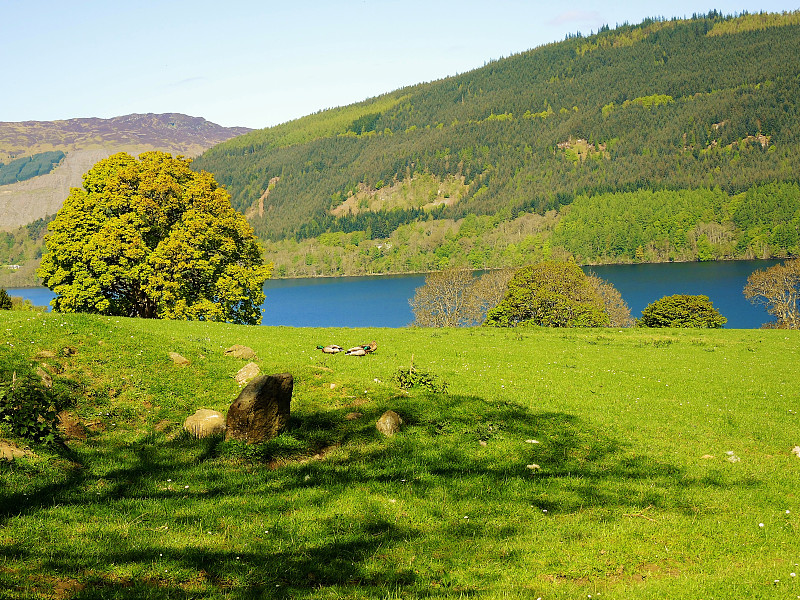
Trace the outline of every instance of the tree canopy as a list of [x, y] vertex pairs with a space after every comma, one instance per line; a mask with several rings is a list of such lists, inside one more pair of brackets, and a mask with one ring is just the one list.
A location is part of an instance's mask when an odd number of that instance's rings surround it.
[[260, 322], [260, 307], [264, 299], [262, 285], [271, 273], [271, 265], [264, 265], [259, 245], [244, 217], [232, 208], [229, 195], [209, 173], [191, 171], [189, 159], [160, 152], [146, 152], [136, 158], [126, 153], [119, 153], [99, 162], [83, 176], [83, 188], [74, 188], [49, 228], [46, 244], [47, 252], [37, 273], [57, 295], [53, 302], [54, 310], [152, 318], [209, 320], [253, 324]]
[[677, 295], [666, 296], [650, 304], [643, 310], [643, 314], [638, 324], [645, 327], [685, 327], [708, 328], [720, 328], [727, 322], [727, 318], [723, 316], [714, 307], [707, 295], [695, 295], [675, 294]]
[[586, 327], [607, 326], [610, 322], [603, 298], [580, 267], [572, 262], [543, 261], [520, 269], [509, 281], [505, 296], [498, 306], [488, 312], [485, 324], [492, 326], [511, 326], [534, 325], [556, 327]]

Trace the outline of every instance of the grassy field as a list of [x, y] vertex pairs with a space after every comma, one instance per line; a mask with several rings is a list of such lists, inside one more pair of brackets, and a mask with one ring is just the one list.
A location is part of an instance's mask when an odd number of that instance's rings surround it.
[[[67, 441], [67, 448], [0, 464], [0, 598], [530, 598], [535, 599], [800, 598], [800, 459], [790, 452], [800, 441], [800, 332], [757, 330], [326, 329], [254, 327], [2, 311], [0, 315], [0, 350], [32, 358], [43, 349], [58, 353], [57, 359], [40, 359], [76, 397], [69, 412], [87, 428], [87, 438]], [[256, 448], [215, 438], [197, 441], [181, 433], [181, 421], [201, 406], [225, 411], [240, 390], [231, 376], [246, 362], [222, 355], [235, 342], [253, 347], [263, 373], [291, 372], [296, 378], [289, 431]], [[447, 394], [399, 389], [393, 377], [410, 363], [448, 383]], [[321, 354], [314, 346], [333, 342], [346, 347], [375, 339], [379, 350], [365, 357]], [[383, 438], [374, 423], [387, 408], [399, 412], [405, 424], [398, 436]], [[171, 350], [191, 359], [191, 365], [179, 368], [168, 359]]]

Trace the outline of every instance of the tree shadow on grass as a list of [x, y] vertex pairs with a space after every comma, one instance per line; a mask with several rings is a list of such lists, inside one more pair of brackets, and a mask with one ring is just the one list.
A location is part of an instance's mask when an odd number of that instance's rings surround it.
[[[219, 598], [310, 598], [321, 593], [346, 595], [356, 589], [384, 595], [391, 589], [412, 589], [420, 597], [468, 596], [475, 589], [433, 590], [429, 585], [432, 575], [386, 565], [374, 556], [389, 553], [436, 531], [438, 538], [459, 543], [519, 534], [526, 524], [509, 521], [500, 530], [448, 515], [447, 502], [457, 511], [478, 501], [489, 511], [502, 511], [511, 506], [534, 506], [549, 512], [566, 514], [596, 508], [613, 515], [649, 507], [689, 513], [693, 488], [707, 483], [688, 477], [684, 469], [625, 445], [608, 430], [570, 413], [532, 411], [516, 404], [468, 396], [427, 395], [389, 398], [383, 407], [364, 408], [364, 417], [348, 422], [344, 409], [293, 417], [288, 432], [233, 463], [228, 459], [231, 446], [220, 438], [197, 440], [182, 435], [172, 440], [152, 434], [131, 445], [115, 445], [76, 452], [84, 465], [58, 482], [45, 484], [23, 494], [0, 491], [0, 524], [32, 516], [46, 528], [51, 506], [110, 516], [108, 539], [87, 541], [94, 549], [86, 554], [53, 553], [27, 540], [0, 544], [0, 564], [31, 563], [47, 574], [75, 573], [87, 584], [71, 598], [194, 598], [207, 596], [211, 589]], [[300, 521], [298, 533], [275, 526], [269, 541], [249, 538], [246, 548], [206, 541], [203, 519], [275, 522], [283, 513], [297, 510], [324, 534], [318, 537], [306, 536]], [[432, 521], [421, 525], [373, 505], [377, 495], [421, 503]], [[349, 512], [346, 531], [337, 521], [337, 497], [363, 488], [373, 503]], [[401, 434], [386, 439], [374, 428], [378, 415], [391, 406], [406, 422]], [[138, 532], [129, 540], [127, 530], [113, 531], [122, 521], [146, 526], [151, 533], [167, 522], [171, 531], [162, 536]], [[291, 460], [298, 453], [303, 458], [327, 445], [342, 450], [316, 460]], [[759, 485], [754, 481], [719, 480], [717, 486]], [[187, 537], [180, 547], [170, 542], [173, 527]], [[274, 469], [274, 461], [283, 454], [291, 457], [283, 467]], [[147, 576], [114, 575], [118, 572], [148, 572]], [[30, 588], [8, 598], [24, 598], [38, 583]], [[198, 513], [197, 531], [186, 533]], [[169, 511], [185, 513], [182, 524]], [[162, 511], [158, 521], [144, 514]]]

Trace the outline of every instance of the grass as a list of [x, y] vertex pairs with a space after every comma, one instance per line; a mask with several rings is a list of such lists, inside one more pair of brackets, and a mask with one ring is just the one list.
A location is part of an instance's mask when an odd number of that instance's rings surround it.
[[[31, 359], [43, 349], [57, 352], [57, 359], [42, 359], [76, 395], [70, 412], [88, 428], [87, 438], [0, 466], [0, 598], [543, 598], [792, 598], [800, 596], [798, 530], [800, 460], [789, 452], [799, 442], [798, 332], [747, 330], [326, 329], [246, 327], [6, 311], [0, 314], [0, 345]], [[213, 438], [198, 441], [179, 432], [183, 419], [202, 406], [225, 411], [240, 390], [231, 377], [245, 362], [222, 355], [235, 342], [253, 347], [263, 373], [290, 372], [295, 378], [290, 430], [264, 445], [248, 446]], [[397, 387], [395, 375], [412, 364], [447, 383], [447, 395]], [[365, 357], [321, 354], [316, 344], [354, 345], [376, 339], [378, 351]], [[375, 430], [376, 419], [390, 407], [405, 420], [401, 434], [386, 439]], [[173, 350], [193, 361], [187, 368], [174, 366], [166, 355]]]

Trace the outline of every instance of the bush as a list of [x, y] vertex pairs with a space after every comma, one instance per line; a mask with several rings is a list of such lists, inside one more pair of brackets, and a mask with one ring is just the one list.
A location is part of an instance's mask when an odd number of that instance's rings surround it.
[[522, 268], [509, 281], [504, 298], [496, 307], [488, 311], [485, 325], [509, 327], [529, 325], [552, 327], [587, 327], [608, 326], [610, 321], [603, 299], [579, 266], [574, 263], [566, 262], [543, 261], [537, 264]]
[[707, 328], [720, 328], [728, 321], [714, 307], [707, 295], [689, 295], [677, 294], [664, 297], [648, 305], [643, 311], [642, 317], [638, 322], [638, 326], [649, 327], [684, 327]]
[[12, 301], [4, 288], [0, 288], [0, 310], [10, 310], [12, 307]]
[[402, 389], [409, 389], [415, 387], [421, 387], [431, 392], [445, 394], [447, 389], [448, 385], [445, 381], [439, 381], [438, 377], [427, 372], [418, 370], [413, 365], [407, 368], [401, 367], [397, 372], [394, 378], [398, 385]]
[[57, 428], [57, 415], [65, 403], [57, 395], [43, 385], [42, 380], [22, 358], [8, 349], [0, 349], [0, 422], [12, 435], [39, 443], [53, 443], [59, 440]]

